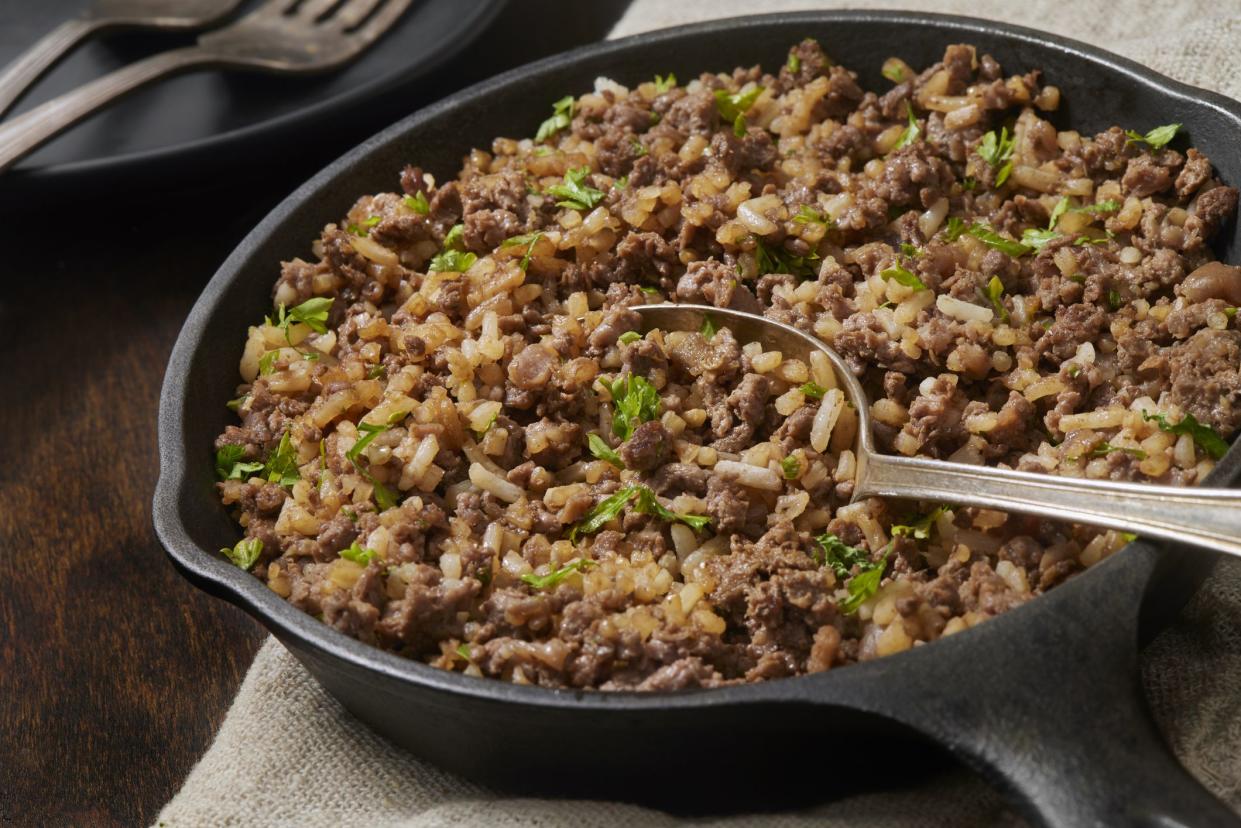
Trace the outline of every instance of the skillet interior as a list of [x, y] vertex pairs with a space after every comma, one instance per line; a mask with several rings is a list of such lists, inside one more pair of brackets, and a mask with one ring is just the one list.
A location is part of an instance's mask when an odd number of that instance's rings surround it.
[[[161, 475], [154, 506], [156, 529], [174, 562], [193, 582], [249, 611], [272, 630], [352, 712], [392, 739], [452, 770], [496, 784], [635, 797], [638, 777], [678, 773], [668, 797], [684, 804], [693, 778], [719, 779], [725, 757], [732, 794], [721, 797], [718, 784], [701, 788], [715, 808], [732, 808], [778, 776], [811, 798], [826, 796], [823, 781], [853, 767], [869, 754], [891, 765], [897, 741], [907, 746], [916, 730], [947, 746], [1015, 794], [1018, 805], [1039, 820], [1058, 823], [1081, 797], [1156, 812], [1166, 803], [1205, 807], [1185, 773], [1165, 755], [1135, 685], [1139, 623], [1148, 634], [1183, 603], [1211, 565], [1209, 554], [1138, 543], [1030, 605], [929, 647], [815, 676], [677, 695], [589, 694], [514, 686], [452, 674], [390, 655], [346, 637], [282, 601], [257, 580], [211, 553], [236, 540], [237, 530], [216, 497], [207, 446], [225, 424], [245, 329], [267, 309], [278, 261], [304, 254], [324, 223], [338, 219], [360, 194], [392, 189], [402, 164], [413, 159], [442, 179], [452, 177], [469, 146], [488, 146], [493, 136], [532, 134], [551, 100], [586, 89], [598, 74], [629, 84], [670, 70], [682, 77], [756, 63], [779, 65], [792, 42], [814, 35], [835, 59], [859, 73], [863, 88], [879, 88], [881, 60], [896, 53], [915, 66], [935, 62], [950, 42], [969, 42], [995, 55], [1010, 73], [1040, 68], [1065, 92], [1057, 122], [1091, 133], [1116, 123], [1144, 127], [1174, 120], [1184, 123], [1190, 141], [1210, 155], [1223, 181], [1241, 182], [1241, 154], [1231, 140], [1241, 126], [1241, 104], [1164, 79], [1140, 67], [1081, 45], [1016, 27], [935, 15], [827, 12], [756, 17], [686, 27], [593, 46], [508, 73], [403, 120], [329, 166], [278, 206], [228, 258], [192, 311], [170, 360], [160, 410]], [[1241, 449], [1234, 448], [1211, 476], [1215, 486], [1236, 480]], [[1147, 776], [1162, 780], [1162, 798], [1145, 806], [1133, 792]], [[1115, 771], [1057, 775], [1054, 766], [1107, 762]], [[1237, 231], [1226, 228], [1217, 254], [1236, 262]], [[1117, 744], [1082, 734], [1102, 728], [1126, 732]], [[1119, 713], [1099, 717], [1093, 702], [1105, 694]], [[773, 804], [796, 804], [786, 793]], [[810, 787], [795, 769], [818, 781]]]

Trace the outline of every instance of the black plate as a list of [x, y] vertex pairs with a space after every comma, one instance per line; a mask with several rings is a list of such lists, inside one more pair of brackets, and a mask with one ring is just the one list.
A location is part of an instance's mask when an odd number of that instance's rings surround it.
[[[316, 77], [277, 77], [251, 73], [204, 71], [167, 79], [137, 92], [89, 118], [27, 157], [3, 180], [4, 200], [92, 189], [102, 180], [125, 181], [128, 188], [142, 181], [186, 180], [187, 174], [199, 178], [252, 157], [270, 158], [282, 142], [304, 143], [308, 134], [314, 142], [384, 99], [413, 93], [420, 78], [473, 43], [503, 6], [506, 0], [416, 0], [396, 26], [355, 62], [338, 71]], [[194, 41], [194, 35], [130, 31], [106, 33], [85, 43], [39, 82], [12, 112], [19, 113], [139, 58]], [[36, 39], [86, 6], [85, 0], [0, 0], [0, 66], [6, 65]], [[262, 1], [250, 0], [241, 7], [242, 14]]]
[[[967, 41], [996, 56], [1010, 73], [1042, 68], [1065, 93], [1069, 105], [1057, 117], [1087, 133], [1117, 123], [1142, 127], [1178, 120], [1229, 183], [1241, 181], [1241, 104], [1167, 79], [1135, 63], [1073, 41], [1013, 26], [964, 18], [910, 13], [823, 12], [734, 19], [656, 32], [590, 47], [510, 72], [415, 114], [361, 145], [303, 185], [270, 214], [225, 262], [192, 310], [170, 359], [158, 414], [161, 472], [153, 509], [155, 529], [175, 565], [195, 584], [246, 609], [270, 629], [351, 712], [387, 737], [450, 770], [490, 784], [532, 792], [575, 793], [708, 807], [780, 807], [839, 790], [839, 779], [869, 779], [872, 787], [926, 772], [926, 752], [911, 764], [909, 745], [940, 744], [994, 782], [1028, 818], [1045, 825], [1236, 826], [1241, 822], [1176, 763], [1149, 717], [1138, 680], [1138, 648], [1189, 596], [1214, 563], [1208, 552], [1140, 541], [1035, 601], [970, 630], [900, 654], [810, 676], [719, 689], [662, 694], [580, 692], [519, 686], [446, 672], [387, 653], [345, 636], [295, 608], [213, 552], [235, 541], [239, 532], [216, 497], [209, 445], [226, 423], [246, 326], [266, 313], [279, 260], [305, 254], [324, 223], [338, 219], [359, 194], [393, 189], [398, 169], [412, 159], [442, 177], [454, 175], [465, 147], [488, 146], [495, 135], [532, 135], [545, 110], [528, 104], [586, 90], [599, 74], [630, 84], [670, 70], [682, 77], [754, 63], [779, 66], [793, 42], [814, 35], [838, 61], [858, 71], [865, 88], [880, 88], [880, 61], [894, 52], [916, 66], [935, 62], [949, 43]], [[1241, 446], [1234, 446], [1208, 479], [1211, 485], [1234, 485], [1241, 475]], [[1236, 225], [1225, 230], [1217, 253], [1236, 261]]]

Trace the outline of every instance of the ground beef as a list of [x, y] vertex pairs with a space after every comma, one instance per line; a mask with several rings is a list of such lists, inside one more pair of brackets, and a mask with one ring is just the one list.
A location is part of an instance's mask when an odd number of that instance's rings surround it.
[[[1193, 483], [1214, 463], [1208, 452], [1159, 448], [1160, 428], [1191, 416], [1227, 439], [1241, 426], [1241, 269], [1214, 261], [1210, 246], [1236, 214], [1238, 191], [1217, 178], [1206, 156], [1128, 140], [1124, 124], [1093, 136], [1058, 133], [1038, 71], [1006, 77], [998, 61], [967, 44], [950, 44], [939, 61], [875, 93], [806, 38], [775, 75], [756, 67], [623, 88], [602, 79], [535, 140], [500, 139], [469, 152], [456, 176], [405, 166], [397, 191], [359, 197], [300, 257], [281, 264], [267, 320], [249, 327], [231, 424], [216, 438], [218, 493], [246, 534], [227, 554], [290, 603], [349, 636], [443, 669], [551, 688], [673, 691], [819, 672], [929, 643], [1021, 605], [1125, 545], [1123, 534], [942, 503], [852, 502], [858, 457], [848, 445], [849, 411], [823, 435], [824, 366], [740, 339], [715, 312], [692, 331], [652, 328], [638, 307], [667, 300], [763, 314], [833, 345], [871, 396], [875, 441], [886, 451], [1090, 478]], [[1089, 198], [1029, 187], [1032, 171], [1088, 185]], [[1006, 129], [1016, 136], [1009, 175], [985, 156]], [[1081, 428], [1097, 412], [1120, 411], [1119, 426]]]

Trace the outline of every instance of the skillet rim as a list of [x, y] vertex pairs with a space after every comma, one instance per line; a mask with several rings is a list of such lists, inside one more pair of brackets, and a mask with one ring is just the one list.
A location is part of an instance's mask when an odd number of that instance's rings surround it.
[[[904, 11], [819, 10], [742, 16], [672, 27], [582, 46], [508, 71], [460, 91], [394, 123], [328, 164], [285, 198], [245, 236], [206, 285], [186, 319], [170, 355], [160, 396], [158, 426], [160, 472], [151, 509], [155, 532], [176, 568], [198, 587], [247, 611], [280, 639], [291, 638], [357, 670], [369, 671], [428, 690], [486, 701], [522, 704], [526, 707], [632, 711], [682, 709], [792, 701], [866, 709], [852, 690], [894, 670], [917, 676], [921, 658], [947, 659], [954, 648], [983, 646], [987, 637], [1005, 637], [1009, 629], [1028, 620], [1023, 606], [958, 635], [881, 659], [849, 665], [849, 669], [717, 688], [656, 692], [579, 690], [523, 686], [446, 671], [366, 644], [342, 633], [290, 605], [255, 577], [194, 544], [180, 516], [182, 500], [197, 508], [185, 470], [191, 461], [183, 441], [190, 412], [185, 406], [186, 379], [196, 352], [203, 346], [208, 319], [228, 287], [244, 273], [249, 256], [269, 237], [277, 233], [292, 211], [331, 185], [338, 174], [426, 123], [447, 116], [465, 103], [503, 93], [506, 87], [583, 60], [621, 54], [633, 47], [774, 24], [870, 23], [950, 34], [998, 36], [1063, 54], [1085, 66], [1121, 74], [1167, 100], [1211, 109], [1241, 124], [1241, 104], [1221, 94], [1182, 83], [1107, 50], [1031, 28], [966, 16]], [[1051, 611], [1056, 603], [1068, 603], [1113, 571], [1145, 564], [1153, 568], [1174, 551], [1140, 540], [1031, 604]], [[1237, 441], [1206, 480], [1217, 485], [1234, 483], [1241, 468], [1241, 440]]]

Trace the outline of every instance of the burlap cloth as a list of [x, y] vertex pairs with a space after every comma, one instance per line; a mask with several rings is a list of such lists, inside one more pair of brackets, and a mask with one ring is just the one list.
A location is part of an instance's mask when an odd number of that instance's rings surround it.
[[[315, 826], [557, 826], [674, 825], [681, 819], [627, 804], [587, 801], [504, 798], [424, 763], [383, 740], [345, 712], [274, 639], [262, 647], [213, 745], [158, 818], [166, 826], [268, 825]], [[1241, 812], [1241, 562], [1224, 561], [1176, 623], [1161, 633], [1144, 654], [1144, 678], [1149, 700], [1167, 737], [1187, 769]], [[1024, 0], [1020, 3], [988, 4], [966, 0], [941, 0], [917, 5], [923, 10], [992, 17], [1096, 43], [1186, 82], [1241, 98], [1241, 4], [1186, 1], [1132, 3], [1073, 0], [1068, 14], [1063, 0]], [[702, 825], [841, 826], [981, 826], [1012, 822], [997, 794], [966, 771], [954, 771], [894, 792], [859, 794], [808, 811], [693, 820]], [[613, 30], [613, 37], [689, 22], [766, 11], [836, 7], [909, 8], [911, 2], [746, 2], [742, 0], [636, 0]]]

